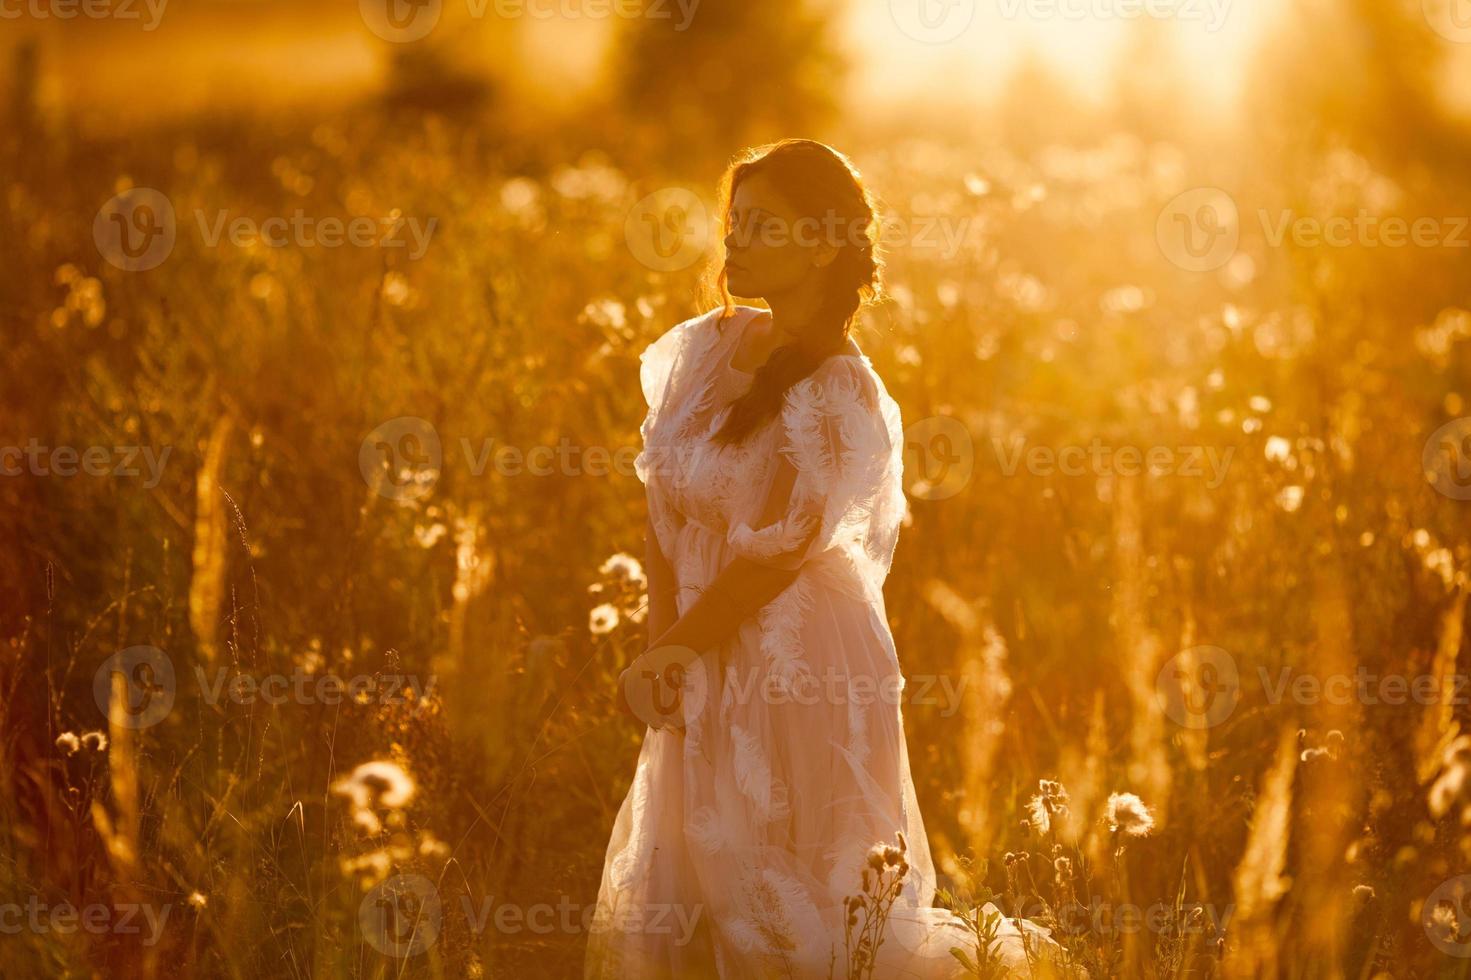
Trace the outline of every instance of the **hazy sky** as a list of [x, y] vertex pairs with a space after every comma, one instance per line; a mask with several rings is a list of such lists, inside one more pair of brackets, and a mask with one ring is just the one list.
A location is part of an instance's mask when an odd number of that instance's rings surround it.
[[1279, 3], [1271, 0], [863, 0], [851, 6], [851, 43], [868, 57], [873, 70], [859, 74], [864, 96], [881, 97], [886, 94], [909, 98], [945, 79], [947, 88], [959, 82], [980, 92], [1004, 79], [1020, 55], [1032, 47], [1083, 90], [1108, 84], [1126, 32], [1147, 22], [1159, 24], [1177, 44], [1191, 83], [1209, 98], [1229, 103], [1243, 82], [1253, 47]]

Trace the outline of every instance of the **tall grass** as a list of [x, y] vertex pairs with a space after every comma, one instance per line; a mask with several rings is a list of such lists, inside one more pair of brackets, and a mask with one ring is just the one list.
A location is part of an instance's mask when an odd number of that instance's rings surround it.
[[[614, 710], [613, 681], [644, 641], [638, 589], [598, 568], [609, 555], [641, 548], [643, 492], [633, 473], [559, 467], [549, 476], [475, 468], [487, 447], [638, 447], [638, 352], [689, 314], [695, 270], [649, 271], [624, 244], [632, 204], [665, 184], [713, 188], [715, 176], [550, 135], [544, 145], [504, 141], [475, 120], [356, 111], [333, 117], [148, 128], [114, 140], [67, 132], [9, 152], [0, 234], [12, 247], [4, 277], [4, 442], [171, 448], [161, 479], [25, 474], [0, 478], [4, 642], [0, 649], [0, 877], [17, 901], [169, 907], [157, 944], [131, 933], [28, 929], [5, 938], [6, 976], [393, 977], [576, 975], [584, 931], [516, 928], [494, 908], [593, 904], [610, 824], [631, 778], [640, 732]], [[960, 420], [973, 472], [954, 494], [915, 493], [886, 595], [904, 671], [962, 682], [960, 703], [906, 705], [910, 752], [930, 841], [947, 882], [1061, 927], [1059, 908], [1159, 904], [1171, 927], [1071, 935], [1075, 971], [1150, 976], [1463, 975], [1422, 926], [1423, 902], [1471, 860], [1458, 810], [1426, 806], [1466, 716], [1459, 705], [1273, 701], [1269, 679], [1306, 674], [1460, 675], [1471, 547], [1466, 503], [1435, 492], [1420, 470], [1428, 434], [1466, 411], [1471, 343], [1463, 252], [1273, 247], [1248, 220], [1239, 259], [1210, 274], [1171, 266], [1155, 239], [1160, 208], [1189, 186], [1228, 187], [1244, 212], [1290, 205], [1343, 214], [1390, 193], [1396, 214], [1450, 215], [1467, 200], [1464, 171], [1377, 163], [1348, 145], [1258, 146], [1246, 131], [1186, 145], [1148, 141], [1128, 131], [1049, 144], [833, 131], [897, 215], [966, 230], [960, 248], [912, 240], [890, 248], [889, 300], [863, 313], [859, 339], [912, 424], [935, 415]], [[406, 215], [440, 222], [423, 259], [385, 248], [210, 247], [194, 211], [215, 215]], [[100, 258], [90, 230], [100, 204], [130, 184], [167, 193], [181, 219], [173, 254], [154, 272], [125, 273]], [[1008, 468], [1019, 439], [1027, 446], [1202, 447], [1230, 460], [1221, 477]], [[400, 415], [426, 419], [441, 439], [442, 462], [425, 497], [389, 500], [364, 480], [358, 454], [370, 431]], [[435, 680], [409, 699], [273, 704], [207, 697], [216, 672]], [[177, 668], [175, 705], [159, 724], [133, 729], [94, 697], [94, 671], [119, 648], [158, 647]], [[1227, 650], [1240, 673], [1239, 705], [1208, 729], [1169, 718], [1157, 680], [1178, 653]], [[1123, 850], [1104, 819], [1114, 792], [1137, 793], [1157, 824]], [[1070, 806], [1044, 829], [1027, 809], [1043, 778], [1065, 786]], [[60, 736], [97, 730], [109, 744], [68, 754]], [[405, 875], [432, 882], [440, 913], [400, 886]], [[1199, 928], [1198, 903], [1227, 918], [1223, 937]], [[590, 633], [589, 611], [606, 602], [617, 621]], [[408, 958], [382, 951], [428, 937]]]

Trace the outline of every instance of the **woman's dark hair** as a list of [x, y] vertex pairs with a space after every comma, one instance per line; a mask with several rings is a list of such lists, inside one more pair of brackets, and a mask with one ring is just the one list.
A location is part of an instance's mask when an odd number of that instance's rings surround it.
[[[856, 169], [842, 153], [822, 143], [804, 139], [789, 139], [746, 150], [730, 165], [720, 183], [724, 236], [732, 229], [732, 199], [742, 180], [761, 173], [798, 212], [800, 218], [816, 223], [839, 249], [831, 264], [812, 272], [825, 278], [823, 300], [812, 325], [800, 341], [778, 347], [756, 372], [747, 392], [734, 401], [725, 422], [713, 438], [718, 445], [737, 443], [779, 413], [786, 390], [812, 373], [829, 356], [845, 349], [857, 309], [878, 294], [882, 262], [875, 249], [876, 209]], [[725, 280], [723, 247], [707, 275], [708, 301], [723, 306], [725, 319], [736, 311]]]

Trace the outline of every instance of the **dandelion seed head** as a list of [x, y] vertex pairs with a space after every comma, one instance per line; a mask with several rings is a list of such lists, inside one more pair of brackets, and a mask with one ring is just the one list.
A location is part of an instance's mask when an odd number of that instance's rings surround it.
[[332, 793], [348, 797], [351, 802], [353, 821], [370, 834], [379, 833], [383, 828], [376, 810], [381, 807], [395, 812], [408, 804], [416, 792], [416, 786], [411, 776], [398, 763], [387, 760], [374, 760], [359, 765], [348, 775], [331, 784]]
[[1154, 817], [1150, 810], [1137, 795], [1130, 793], [1111, 793], [1107, 802], [1107, 819], [1111, 830], [1132, 837], [1142, 837], [1147, 835], [1154, 829]]
[[592, 609], [589, 615], [589, 631], [595, 636], [605, 635], [610, 632], [618, 625], [620, 618], [617, 608], [609, 603], [603, 603]]

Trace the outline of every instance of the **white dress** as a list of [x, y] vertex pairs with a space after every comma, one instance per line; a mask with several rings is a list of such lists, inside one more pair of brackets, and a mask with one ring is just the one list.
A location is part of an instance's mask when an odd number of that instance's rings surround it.
[[[882, 592], [907, 502], [902, 488], [902, 427], [899, 409], [865, 355], [834, 355], [786, 393], [781, 413], [738, 446], [719, 449], [709, 441], [741, 383], [728, 364], [742, 331], [761, 310], [740, 306], [724, 323], [719, 309], [675, 325], [642, 353], [641, 383], [649, 408], [636, 470], [646, 489], [655, 534], [676, 575], [680, 614], [735, 556], [798, 571], [795, 581], [721, 645], [722, 677], [710, 652], [690, 671], [683, 704], [685, 731], [647, 729], [632, 785], [612, 829], [585, 964], [586, 979], [845, 977], [845, 898], [861, 891], [860, 877], [870, 846], [907, 838], [909, 870], [878, 957], [877, 978], [961, 976], [950, 947], [972, 945], [952, 914], [933, 907], [934, 871], [910, 772], [898, 696], [902, 681]], [[1007, 921], [997, 953], [1026, 975], [1017, 926]]]

